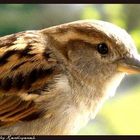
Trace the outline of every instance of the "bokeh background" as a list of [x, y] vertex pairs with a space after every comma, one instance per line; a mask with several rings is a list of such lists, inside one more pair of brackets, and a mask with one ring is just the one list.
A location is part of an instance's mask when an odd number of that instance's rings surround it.
[[[0, 36], [1, 36], [26, 30], [32, 30], [46, 28], [55, 25], [77, 20], [86, 19], [97, 19], [111, 22], [127, 30], [132, 36], [139, 51], [140, 51], [140, 4], [0, 4]], [[140, 134], [140, 75], [131, 75], [125, 77], [118, 89], [116, 95], [106, 102], [102, 108], [97, 115], [95, 119], [90, 121], [87, 126], [82, 129], [78, 134], [81, 135], [96, 135], [101, 134], [99, 135], [110, 134]]]

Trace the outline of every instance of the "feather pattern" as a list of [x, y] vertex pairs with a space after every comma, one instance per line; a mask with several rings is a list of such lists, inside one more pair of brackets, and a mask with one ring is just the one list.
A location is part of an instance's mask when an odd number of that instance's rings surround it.
[[[122, 64], [122, 61], [127, 64], [130, 59], [135, 62], [133, 65], [140, 66], [133, 60], [135, 55], [137, 54], [133, 41], [128, 33], [113, 24], [101, 21], [92, 20], [83, 20], [56, 26], [36, 31], [27, 31], [5, 36], [0, 38], [0, 134], [17, 134], [21, 135], [38, 134], [74, 134], [89, 121], [89, 119], [94, 118], [100, 107], [106, 99], [114, 93], [120, 82], [123, 78], [126, 72], [118, 70], [118, 66]], [[99, 46], [105, 48], [108, 50], [103, 53], [99, 50]], [[131, 69], [137, 70], [132, 65]]]
[[[14, 124], [12, 122], [16, 123], [17, 121], [21, 121], [37, 119], [39, 116], [41, 110], [38, 109], [38, 106], [34, 100], [34, 96], [40, 95], [42, 90], [48, 86], [52, 77], [51, 75], [54, 74], [55, 70], [56, 62], [52, 57], [52, 61], [50, 56], [51, 52], [47, 46], [45, 46], [43, 38], [41, 34], [40, 34], [36, 31], [26, 31], [28, 32], [23, 32], [3, 37], [0, 38], [0, 74], [1, 72], [0, 79], [0, 123], [2, 127], [4, 125], [8, 123]], [[31, 98], [25, 99], [25, 98], [27, 94]]]

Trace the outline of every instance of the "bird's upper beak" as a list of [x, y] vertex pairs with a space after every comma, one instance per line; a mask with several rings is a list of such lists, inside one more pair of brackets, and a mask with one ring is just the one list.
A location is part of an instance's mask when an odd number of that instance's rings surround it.
[[128, 74], [140, 74], [140, 59], [138, 56], [137, 58], [133, 57], [127, 57], [125, 58], [119, 62], [118, 67], [118, 71], [124, 72]]

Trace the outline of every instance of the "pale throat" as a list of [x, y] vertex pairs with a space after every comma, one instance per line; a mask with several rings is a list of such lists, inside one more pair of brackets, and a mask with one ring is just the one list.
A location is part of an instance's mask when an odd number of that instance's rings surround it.
[[[91, 118], [94, 118], [98, 110], [104, 101], [111, 96], [112, 96], [115, 94], [116, 90], [119, 85], [125, 74], [123, 73], [118, 73], [105, 81], [107, 82], [101, 82], [104, 85], [100, 85], [97, 88], [97, 86], [94, 82], [94, 81], [89, 84], [89, 82], [87, 83], [83, 81], [80, 82], [82, 82], [82, 86], [81, 83], [79, 85], [79, 81], [72, 80], [69, 76], [70, 80], [66, 75], [61, 75], [61, 79], [58, 75], [58, 79], [56, 79], [57, 82], [56, 86], [58, 90], [59, 88], [59, 93], [61, 90], [61, 94], [62, 94], [66, 97], [65, 100], [71, 101], [73, 102], [72, 107], [75, 111], [75, 108], [78, 112], [76, 114], [79, 112], [79, 114], [83, 115], [83, 114], [87, 115]], [[97, 84], [100, 84], [100, 81], [99, 83]], [[70, 97], [72, 98], [67, 98]], [[70, 95], [71, 93], [71, 97]], [[67, 103], [66, 101], [65, 103]]]
[[[75, 97], [74, 98], [75, 102], [77, 102], [79, 111], [79, 113], [83, 114], [83, 113], [89, 117], [89, 119], [91, 119], [95, 118], [96, 115], [99, 110], [105, 101], [110, 97], [114, 96], [117, 88], [124, 77], [126, 75], [123, 73], [117, 73], [113, 75], [115, 76], [111, 76], [110, 78], [106, 79], [106, 81], [102, 82], [100, 81], [98, 86], [97, 88], [97, 83], [95, 84], [93, 80], [93, 83], [89, 85], [86, 82], [83, 86], [82, 89], [76, 85], [76, 89], [75, 87], [74, 92]], [[100, 85], [100, 82], [104, 84]]]
[[113, 76], [107, 81], [104, 89], [106, 89], [104, 91], [106, 96], [108, 97], [106, 98], [114, 96], [118, 87], [120, 84], [125, 75], [125, 73], [120, 73], [122, 72], [118, 73]]

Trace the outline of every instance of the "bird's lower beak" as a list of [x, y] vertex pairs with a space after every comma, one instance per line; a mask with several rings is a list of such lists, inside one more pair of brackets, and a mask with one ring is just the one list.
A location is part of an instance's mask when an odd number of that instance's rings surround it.
[[128, 74], [140, 74], [140, 59], [138, 58], [133, 58], [135, 57], [127, 58], [129, 57], [125, 58], [119, 62], [118, 67], [118, 71], [124, 72]]

